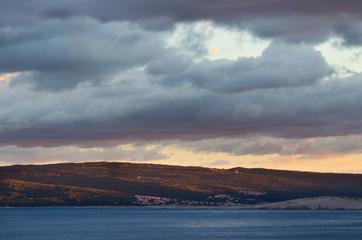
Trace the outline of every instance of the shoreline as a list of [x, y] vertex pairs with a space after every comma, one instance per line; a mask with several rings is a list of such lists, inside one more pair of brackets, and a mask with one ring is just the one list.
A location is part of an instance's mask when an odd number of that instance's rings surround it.
[[166, 205], [116, 205], [82, 206], [38, 206], [6, 206], [0, 207], [0, 209], [9, 208], [77, 208], [84, 209], [88, 208], [111, 209], [218, 209], [245, 210], [362, 210], [362, 198], [331, 197], [318, 197], [314, 198], [303, 198], [279, 202], [261, 204], [257, 205], [247, 205], [225, 206], [208, 206], [202, 205], [198, 206], [192, 205], [178, 205], [174, 204]]
[[304, 208], [261, 208], [245, 207], [247, 208], [241, 207], [219, 207], [197, 206], [175, 206], [170, 207], [168, 206], [22, 206], [20, 207], [0, 207], [0, 209], [19, 209], [41, 208], [45, 209], [48, 208], [65, 208], [88, 209], [166, 209], [193, 210], [255, 210], [266, 211], [270, 210], [277, 211], [290, 211], [294, 210], [303, 211], [362, 211], [362, 209], [334, 208], [320, 208], [316, 209]]
[[345, 210], [352, 211], [362, 211], [362, 209], [348, 208], [313, 208], [315, 209], [309, 208], [266, 208], [244, 207], [237, 207], [233, 206], [229, 207], [200, 206], [22, 206], [16, 207], [11, 206], [7, 207], [0, 207], [0, 209], [18, 209], [42, 208], [44, 209], [49, 208], [64, 208], [87, 209], [168, 209], [193, 210], [191, 209], [200, 210], [262, 210], [260, 211], [269, 210], [298, 210], [303, 211], [307, 210], [326, 211], [326, 210], [341, 211]]

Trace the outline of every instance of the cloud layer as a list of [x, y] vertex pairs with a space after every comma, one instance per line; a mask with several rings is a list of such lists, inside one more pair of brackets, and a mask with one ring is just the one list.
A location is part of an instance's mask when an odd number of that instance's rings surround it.
[[361, 74], [349, 78], [324, 81], [314, 85], [295, 88], [258, 89], [237, 94], [227, 94], [188, 87], [156, 87], [145, 80], [142, 84], [114, 84], [110, 86], [84, 87], [65, 92], [36, 92], [19, 89], [0, 88], [0, 144], [5, 145], [9, 144], [28, 145], [44, 145], [83, 144], [113, 141], [127, 142], [172, 139], [182, 139], [186, 140], [227, 136], [240, 136], [248, 134], [265, 134], [281, 137], [299, 137], [336, 136], [362, 133], [362, 112], [359, 106], [362, 99], [362, 87]]
[[44, 89], [59, 90], [76, 87], [80, 83], [96, 84], [100, 82], [110, 80], [115, 75], [127, 69], [142, 66], [151, 60], [156, 58], [165, 50], [162, 46], [163, 41], [158, 34], [152, 34], [129, 23], [112, 23], [102, 24], [95, 20], [84, 18], [79, 19], [55, 20], [41, 22], [30, 27], [6, 28], [0, 29], [0, 36], [4, 36], [0, 41], [0, 72], [24, 72], [11, 81], [11, 85], [24, 84], [29, 85], [36, 89]]
[[309, 46], [293, 46], [272, 42], [260, 57], [252, 58], [248, 58], [242, 57], [237, 60], [205, 60], [195, 64], [190, 64], [186, 60], [179, 56], [173, 56], [174, 62], [168, 58], [162, 58], [158, 61], [151, 62], [147, 67], [147, 72], [159, 77], [158, 81], [166, 85], [173, 86], [182, 84], [185, 85], [190, 84], [195, 87], [208, 89], [218, 92], [227, 92], [232, 93], [241, 92], [249, 90], [285, 87], [292, 87], [312, 85], [323, 78], [327, 77], [333, 73], [333, 69], [327, 64], [319, 52], [315, 51], [313, 47]]
[[244, 1], [232, 0], [227, 1], [211, 0], [187, 0], [179, 2], [166, 2], [162, 0], [155, 0], [151, 2], [146, 0], [127, 0], [123, 1], [107, 0], [101, 2], [94, 0], [89, 1], [81, 0], [74, 1], [68, 0], [59, 2], [53, 1], [45, 4], [42, 0], [29, 1], [15, 0], [2, 0], [3, 13], [0, 18], [1, 25], [28, 25], [38, 21], [53, 19], [65, 19], [73, 17], [89, 17], [103, 21], [131, 21], [136, 22], [146, 28], [154, 30], [162, 30], [171, 28], [176, 23], [203, 20], [211, 20], [217, 23], [228, 25], [250, 30], [256, 35], [260, 37], [279, 39], [296, 42], [321, 42], [332, 36], [338, 36], [343, 37], [346, 45], [362, 45], [361, 29], [362, 13], [362, 4], [355, 0], [322, 0], [318, 1], [310, 0], [299, 1], [287, 0], [270, 1], [266, 0], [248, 0]]
[[[194, 151], [225, 152], [235, 155], [265, 155], [269, 154], [315, 156], [327, 153], [360, 153], [361, 145], [357, 143], [362, 133], [362, 73], [349, 71], [345, 65], [344, 76], [315, 47], [319, 44], [340, 38], [342, 44], [333, 48], [362, 49], [362, 3], [358, 1], [321, 0], [317, 1], [268, 0], [224, 1], [208, 0], [165, 1], [131, 0], [120, 1], [112, 0], [42, 1], [2, 0], [0, 19], [0, 148], [4, 161], [11, 161], [19, 148], [10, 145], [30, 148], [22, 152], [42, 160], [47, 156], [39, 146], [48, 147], [55, 155], [60, 152], [75, 156], [74, 161], [85, 158], [147, 160], [164, 159], [158, 150], [135, 149], [118, 151], [115, 146], [126, 143], [145, 145], [159, 141], [166, 145], [176, 142], [181, 147], [193, 147]], [[215, 46], [206, 46], [215, 33], [215, 27], [239, 34], [246, 31], [251, 37], [271, 43], [260, 55], [251, 57], [235, 54], [238, 58], [223, 56], [223, 50]], [[85, 148], [110, 147], [106, 152], [73, 150], [74, 146]], [[227, 164], [227, 159], [217, 159], [208, 166]], [[219, 59], [211, 58], [208, 49], [218, 50]], [[239, 43], [247, 53], [248, 48], [240, 35]], [[356, 50], [356, 60], [361, 57]], [[225, 42], [230, 36], [224, 36]]]

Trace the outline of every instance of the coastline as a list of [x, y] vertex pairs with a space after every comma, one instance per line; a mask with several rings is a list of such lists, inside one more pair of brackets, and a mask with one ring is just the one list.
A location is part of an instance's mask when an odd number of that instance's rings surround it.
[[317, 197], [315, 198], [304, 198], [285, 201], [279, 202], [269, 203], [257, 205], [248, 205], [226, 206], [204, 206], [182, 205], [152, 205], [148, 206], [132, 205], [124, 205], [116, 206], [112, 205], [98, 206], [32, 206], [10, 207], [0, 207], [1, 209], [8, 208], [69, 208], [92, 209], [211, 209], [234, 210], [362, 210], [362, 198], [331, 197]]

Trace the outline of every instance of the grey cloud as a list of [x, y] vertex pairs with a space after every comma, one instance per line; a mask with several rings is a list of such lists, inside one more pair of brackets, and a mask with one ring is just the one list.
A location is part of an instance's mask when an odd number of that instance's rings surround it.
[[13, 0], [2, 0], [3, 14], [0, 15], [0, 22], [4, 25], [27, 25], [45, 19], [62, 19], [77, 16], [86, 16], [103, 21], [133, 21], [153, 30], [169, 29], [176, 23], [203, 20], [211, 20], [217, 23], [248, 29], [258, 36], [296, 42], [322, 42], [333, 36], [339, 36], [344, 37], [346, 44], [362, 44], [361, 39], [358, 33], [362, 23], [362, 5], [360, 1], [352, 0], [322, 0], [318, 1], [310, 0], [301, 1], [287, 0], [274, 1], [266, 0], [248, 0], [244, 1], [234, 0], [227, 1], [211, 0], [207, 1], [201, 0], [171, 1], [156, 0], [152, 1], [144, 0], [126, 0], [122, 1], [110, 0], [101, 1], [91, 0], [81, 0], [75, 1], [65, 0], [60, 2], [54, 1], [45, 3], [40, 0], [29, 1]]
[[[349, 78], [324, 81], [312, 86], [293, 88], [262, 89], [229, 95], [205, 90], [185, 87], [165, 88], [155, 87], [146, 80], [141, 83], [117, 84], [94, 87], [79, 87], [70, 91], [53, 93], [43, 92], [32, 92], [25, 89], [0, 87], [0, 145], [34, 146], [89, 145], [115, 145], [128, 142], [165, 140], [169, 139], [192, 140], [211, 138], [246, 136], [256, 134], [263, 134], [283, 138], [302, 138], [362, 134], [362, 112], [360, 106], [362, 99], [362, 90], [361, 74]], [[279, 146], [271, 146], [272, 149]]]
[[260, 16], [260, 18], [253, 19], [245, 22], [241, 22], [239, 27], [247, 29], [256, 35], [262, 38], [280, 40], [290, 42], [295, 42], [299, 43], [301, 42], [314, 43], [323, 42], [329, 38], [338, 35], [334, 29], [339, 21], [333, 19], [333, 17], [313, 16], [297, 15], [292, 17], [288, 15], [287, 16], [271, 17], [271, 18]]
[[295, 150], [295, 154], [304, 154], [310, 156], [327, 153], [338, 154], [358, 153], [362, 153], [362, 135], [348, 135], [350, 136], [329, 137], [321, 138], [317, 138], [313, 141], [307, 142], [299, 147]]
[[91, 19], [83, 18], [73, 18], [66, 20], [54, 20], [38, 24], [28, 28], [1, 29], [0, 46], [0, 72], [24, 72], [11, 81], [11, 85], [26, 84], [38, 89], [49, 89], [54, 90], [72, 88], [83, 82], [93, 84], [112, 79], [117, 74], [131, 68], [142, 66], [152, 59], [157, 59], [165, 50], [161, 36], [156, 34], [145, 31], [129, 23], [111, 23], [103, 24]]
[[341, 36], [343, 40], [343, 44], [347, 46], [357, 46], [361, 45], [362, 41], [362, 24], [360, 21], [356, 21], [352, 18], [352, 22], [347, 24], [348, 23], [341, 23], [337, 28], [336, 32], [338, 32], [339, 36]]
[[181, 56], [174, 57], [174, 61], [164, 58], [155, 62], [151, 62], [147, 67], [147, 72], [157, 77], [159, 82], [166, 85], [173, 86], [183, 84], [190, 84], [202, 88], [208, 89], [219, 92], [239, 92], [256, 89], [303, 86], [308, 85], [313, 85], [324, 77], [331, 75], [334, 71], [325, 61], [320, 52], [316, 51], [311, 46], [296, 46], [279, 43], [271, 43], [261, 56], [256, 58], [240, 58], [237, 60], [204, 60], [196, 64], [192, 64]]

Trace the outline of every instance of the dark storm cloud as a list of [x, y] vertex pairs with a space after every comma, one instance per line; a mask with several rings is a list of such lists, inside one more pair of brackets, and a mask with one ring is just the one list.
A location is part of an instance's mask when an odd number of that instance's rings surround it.
[[185, 87], [175, 88], [157, 88], [146, 83], [142, 84], [119, 85], [77, 88], [71, 91], [54, 93], [31, 92], [19, 89], [0, 88], [0, 141], [2, 145], [12, 144], [26, 146], [36, 145], [53, 146], [76, 144], [83, 145], [116, 144], [137, 141], [152, 141], [170, 139], [193, 140], [209, 138], [232, 137], [254, 134], [263, 134], [286, 138], [294, 137], [299, 138], [326, 136], [339, 136], [362, 133], [362, 112], [360, 106], [362, 99], [362, 75], [356, 75], [349, 78], [324, 81], [312, 86], [293, 88], [262, 89], [230, 95]]
[[39, 23], [29, 27], [6, 28], [0, 29], [0, 72], [24, 72], [11, 81], [11, 85], [24, 84], [29, 85], [37, 89], [50, 89], [54, 90], [72, 88], [83, 82], [94, 84], [112, 79], [113, 76], [127, 69], [141, 66], [163, 54], [163, 41], [159, 35], [147, 32], [129, 23], [112, 23], [102, 24], [95, 20], [84, 18], [73, 18], [66, 20], [55, 20]]
[[161, 83], [172, 87], [181, 84], [191, 84], [198, 87], [220, 92], [240, 92], [255, 89], [302, 86], [307, 85], [312, 85], [324, 77], [331, 75], [333, 72], [332, 68], [326, 63], [320, 52], [315, 51], [313, 47], [307, 46], [296, 46], [277, 43], [273, 43], [263, 52], [262, 56], [254, 58], [247, 58], [243, 57], [236, 60], [205, 60], [196, 64], [192, 64], [184, 58], [180, 57], [175, 57], [171, 59], [167, 57], [150, 63], [147, 67], [147, 72], [157, 77], [157, 81]]
[[327, 40], [330, 36], [338, 36], [343, 37], [346, 45], [362, 45], [360, 32], [362, 21], [362, 2], [357, 0], [347, 0], [343, 1], [337, 0], [304, 0], [300, 1], [290, 0], [248, 0], [244, 1], [234, 0], [221, 1], [217, 0], [186, 0], [182, 1], [146, 0], [126, 0], [122, 1], [110, 0], [106, 1], [88, 0], [79, 0], [49, 1], [45, 2], [41, 0], [28, 1], [14, 0], [1, 0], [2, 12], [0, 16], [0, 25], [27, 25], [39, 20], [55, 18], [62, 19], [77, 16], [86, 16], [104, 21], [135, 21], [147, 28], [158, 30], [171, 28], [175, 23], [202, 20], [211, 20], [218, 23], [248, 29], [258, 36], [298, 42], [319, 42]]

